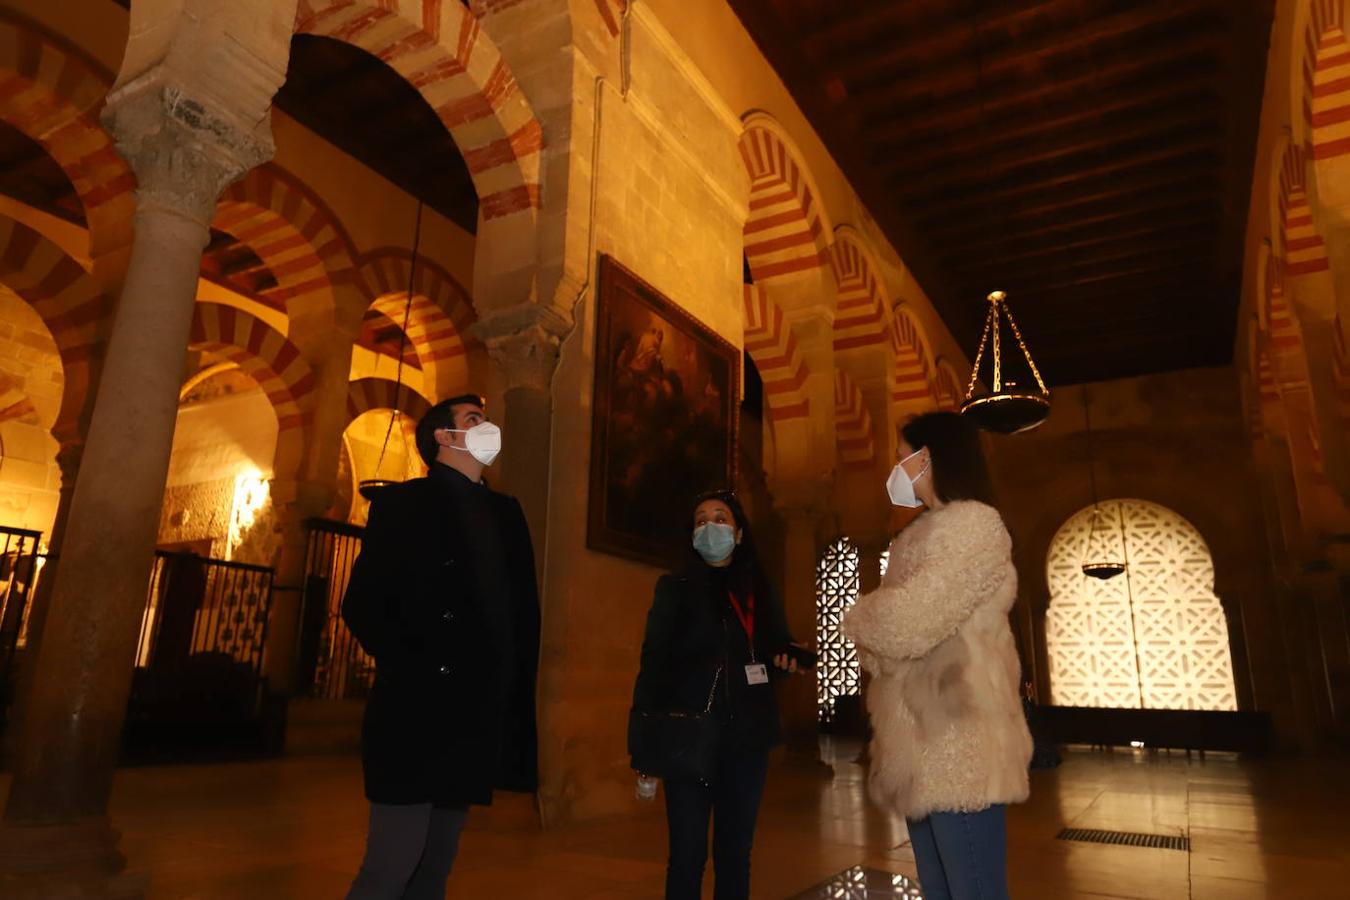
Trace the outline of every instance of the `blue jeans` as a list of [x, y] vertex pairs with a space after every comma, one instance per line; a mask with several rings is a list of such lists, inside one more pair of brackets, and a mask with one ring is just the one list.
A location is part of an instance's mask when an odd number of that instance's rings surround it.
[[921, 886], [925, 900], [1008, 900], [1006, 872], [1006, 831], [1004, 806], [996, 805], [977, 812], [935, 812], [922, 819], [907, 821]]

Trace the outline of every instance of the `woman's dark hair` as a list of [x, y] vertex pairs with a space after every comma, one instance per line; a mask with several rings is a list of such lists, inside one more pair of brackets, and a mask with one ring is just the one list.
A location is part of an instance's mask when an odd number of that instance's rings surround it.
[[982, 447], [979, 429], [964, 416], [948, 412], [935, 412], [920, 415], [910, 420], [902, 429], [904, 440], [916, 451], [929, 449], [936, 494], [944, 503], [962, 500], [976, 501], [992, 506], [997, 505], [991, 477]]

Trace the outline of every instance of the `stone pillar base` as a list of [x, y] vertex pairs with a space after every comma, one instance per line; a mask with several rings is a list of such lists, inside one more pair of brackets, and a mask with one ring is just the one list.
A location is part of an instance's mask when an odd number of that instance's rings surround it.
[[8, 900], [141, 900], [148, 885], [148, 876], [124, 873], [125, 859], [116, 847], [120, 836], [105, 817], [74, 823], [46, 825], [5, 823], [0, 826], [0, 895]]

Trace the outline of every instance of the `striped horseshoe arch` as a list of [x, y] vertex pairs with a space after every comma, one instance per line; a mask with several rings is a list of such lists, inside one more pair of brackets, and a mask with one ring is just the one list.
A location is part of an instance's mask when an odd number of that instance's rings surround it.
[[376, 410], [396, 410], [403, 414], [407, 422], [416, 423], [430, 408], [430, 403], [421, 395], [407, 385], [401, 385], [392, 380], [380, 378], [366, 378], [352, 381], [349, 386], [347, 406], [348, 424], [365, 413]]
[[297, 178], [274, 163], [252, 170], [246, 178], [228, 187], [218, 205], [212, 227], [228, 233], [253, 250], [278, 280], [277, 286], [263, 291], [261, 299], [271, 307], [285, 311], [288, 299], [330, 289], [335, 284], [349, 283], [357, 276], [351, 240], [330, 209]]
[[745, 319], [745, 347], [758, 369], [763, 382], [766, 401], [774, 422], [809, 417], [809, 399], [804, 389], [808, 373], [806, 364], [800, 353], [797, 341], [779, 306], [771, 301], [760, 286], [744, 285], [743, 308]]
[[302, 427], [308, 418], [315, 381], [312, 372], [297, 348], [285, 336], [257, 318], [237, 308], [221, 304], [199, 302], [196, 306], [189, 342], [189, 348], [217, 353], [235, 363], [262, 388], [275, 410], [280, 432]]
[[817, 195], [804, 168], [798, 163], [796, 155], [771, 121], [761, 115], [750, 118], [739, 142], [739, 151], [751, 181], [750, 212], [744, 228], [745, 254], [756, 282], [763, 283], [784, 275], [817, 270], [827, 263], [829, 258], [826, 234], [817, 205]]
[[831, 257], [838, 288], [838, 296], [834, 326], [834, 348], [837, 352], [894, 342], [894, 336], [886, 326], [887, 303], [883, 288], [865, 250], [860, 243], [847, 232], [841, 231], [837, 236]]
[[929, 409], [936, 402], [926, 341], [917, 323], [902, 305], [894, 311], [893, 324], [896, 361], [892, 401], [906, 408]]
[[371, 3], [348, 0], [299, 0], [295, 31], [334, 38], [357, 46], [384, 61], [418, 90], [443, 122], [463, 156], [478, 192], [480, 213], [487, 220], [538, 209], [540, 202], [540, 159], [543, 142], [542, 127], [497, 48], [465, 5], [455, 0], [380, 0]]
[[1304, 34], [1303, 77], [1303, 114], [1310, 133], [1312, 158], [1319, 161], [1350, 155], [1350, 45], [1344, 29], [1344, 6], [1342, 0], [1315, 0], [1311, 5], [1311, 15]]
[[843, 370], [835, 370], [835, 399], [836, 441], [841, 465], [845, 468], [868, 468], [875, 462], [876, 452], [872, 421], [869, 411], [864, 403], [863, 396], [855, 381]]
[[[419, 258], [413, 286], [413, 303], [409, 318], [408, 339], [424, 364], [463, 356], [466, 352], [463, 336], [476, 320], [476, 315], [466, 291], [448, 271], [431, 261]], [[372, 306], [398, 324], [403, 322], [411, 264], [411, 252], [398, 248], [384, 248], [365, 255], [360, 270], [363, 283], [375, 298]]]
[[116, 151], [108, 134], [97, 122], [112, 76], [87, 54], [55, 35], [8, 12], [0, 11], [0, 118], [43, 146], [70, 179], [83, 206], [85, 219], [93, 233], [114, 226], [128, 227], [134, 208], [134, 175]]
[[87, 404], [91, 405], [96, 391], [96, 365], [101, 355], [111, 317], [112, 303], [89, 274], [54, 243], [28, 227], [0, 214], [0, 280], [38, 312], [55, 342], [64, 368], [64, 390], [58, 425], [68, 425], [81, 419], [80, 411]]

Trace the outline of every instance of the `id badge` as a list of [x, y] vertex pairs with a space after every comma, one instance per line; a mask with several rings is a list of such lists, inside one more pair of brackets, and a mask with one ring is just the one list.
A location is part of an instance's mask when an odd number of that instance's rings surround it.
[[745, 666], [745, 670], [748, 684], [753, 685], [768, 684], [769, 678], [766, 665], [762, 664], [750, 664]]

